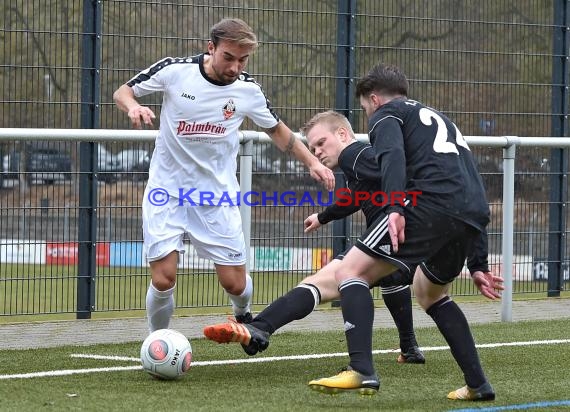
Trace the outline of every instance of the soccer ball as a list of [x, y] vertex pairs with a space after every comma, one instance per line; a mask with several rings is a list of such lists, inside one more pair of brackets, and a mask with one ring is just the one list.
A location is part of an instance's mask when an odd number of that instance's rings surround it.
[[158, 378], [169, 380], [175, 379], [187, 373], [190, 368], [192, 357], [192, 349], [189, 340], [181, 333], [171, 329], [162, 329], [152, 332], [144, 341], [141, 348], [140, 356], [143, 369], [150, 374]]

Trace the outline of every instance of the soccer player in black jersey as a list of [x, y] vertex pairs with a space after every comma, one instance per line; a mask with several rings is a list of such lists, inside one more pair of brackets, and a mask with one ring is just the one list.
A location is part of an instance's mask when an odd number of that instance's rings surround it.
[[[365, 216], [368, 227], [384, 212], [369, 198], [361, 202], [355, 201], [358, 196], [362, 199], [366, 193], [371, 195], [380, 191], [380, 172], [373, 148], [367, 143], [358, 142], [347, 119], [342, 114], [332, 111], [327, 111], [316, 115], [305, 124], [302, 131], [307, 138], [310, 149], [323, 164], [332, 169], [339, 167], [344, 173], [350, 193], [355, 199], [351, 202], [340, 201], [328, 207], [320, 213], [313, 214], [304, 221], [305, 233], [311, 232], [330, 221], [343, 218], [361, 209]], [[275, 301], [254, 318], [251, 323], [242, 325], [231, 322], [207, 326], [204, 330], [206, 337], [219, 343], [240, 342], [247, 354], [253, 355], [266, 349], [269, 343], [269, 336], [281, 327], [295, 320], [303, 318], [310, 314], [318, 304], [330, 301], [339, 297], [338, 287], [334, 275], [344, 255], [343, 252], [315, 274], [306, 278], [296, 287]], [[411, 306], [411, 292], [409, 286], [413, 276], [400, 271], [395, 274], [382, 279], [376, 284], [381, 287], [384, 301], [394, 320], [399, 332], [401, 353], [398, 358], [398, 363], [424, 363], [425, 359], [416, 344]], [[468, 260], [468, 266], [473, 273], [479, 270], [488, 271], [486, 246], [481, 244], [481, 249], [475, 251]]]
[[[409, 83], [399, 67], [380, 64], [370, 70], [357, 84], [356, 95], [368, 117], [369, 136], [380, 168], [381, 184], [383, 193], [421, 192], [414, 203], [395, 201], [383, 208], [383, 212], [358, 240], [338, 266], [335, 275], [338, 284], [350, 362], [346, 370], [332, 377], [313, 380], [308, 385], [313, 389], [327, 393], [351, 390], [364, 394], [374, 394], [380, 388], [372, 357], [372, 329], [374, 309], [369, 286], [398, 270], [413, 277], [414, 292], [418, 302], [432, 318], [449, 345], [451, 352], [463, 373], [466, 385], [449, 393], [448, 399], [473, 400], [495, 400], [495, 392], [484, 374], [467, 320], [458, 306], [448, 295], [449, 284], [460, 274], [466, 258], [477, 246], [486, 248], [486, 227], [489, 221], [489, 209], [484, 188], [469, 147], [456, 126], [443, 114], [407, 97]], [[483, 295], [492, 299], [500, 297], [502, 279], [482, 268], [472, 273], [473, 280]], [[414, 274], [410, 272], [417, 264], [421, 268]]]
[[[205, 337], [220, 343], [237, 342], [242, 343], [244, 349], [250, 356], [266, 349], [269, 343], [269, 336], [281, 327], [293, 321], [307, 316], [320, 304], [340, 298], [334, 274], [344, 254], [342, 253], [316, 273], [306, 278], [296, 287], [272, 303], [260, 313], [248, 325], [231, 322], [208, 326], [204, 330]], [[347, 184], [352, 196], [358, 193], [373, 193], [379, 191], [379, 171], [371, 145], [357, 141], [349, 121], [342, 114], [332, 111], [327, 111], [316, 115], [306, 123], [302, 131], [307, 137], [311, 149], [319, 160], [330, 169], [341, 168], [347, 180]], [[425, 363], [424, 355], [418, 347], [413, 326], [410, 285], [411, 277], [403, 280], [395, 275], [382, 279], [379, 283], [384, 301], [391, 314], [398, 329], [400, 341], [400, 353], [397, 359], [398, 363]], [[331, 221], [344, 218], [362, 208], [368, 227], [382, 212], [369, 199], [361, 202], [343, 200], [344, 203], [351, 203], [344, 206], [334, 203], [320, 213], [311, 215], [304, 222], [306, 234]]]

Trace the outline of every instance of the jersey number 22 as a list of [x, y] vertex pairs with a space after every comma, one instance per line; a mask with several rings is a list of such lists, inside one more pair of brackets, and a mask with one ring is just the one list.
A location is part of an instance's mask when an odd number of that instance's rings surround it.
[[456, 144], [453, 143], [448, 141], [449, 136], [447, 127], [441, 116], [435, 112], [427, 108], [421, 108], [419, 111], [419, 116], [422, 123], [427, 126], [432, 125], [432, 121], [435, 120], [437, 127], [436, 135], [434, 140], [433, 147], [434, 151], [438, 153], [454, 153], [459, 155], [456, 145], [461, 146], [468, 150], [470, 150], [468, 145], [456, 125], [452, 123], [455, 129], [456, 140]]

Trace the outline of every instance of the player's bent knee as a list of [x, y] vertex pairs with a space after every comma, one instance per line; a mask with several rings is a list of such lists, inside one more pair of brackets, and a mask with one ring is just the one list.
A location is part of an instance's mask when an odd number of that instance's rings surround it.
[[423, 299], [419, 298], [416, 294], [416, 300], [417, 302], [424, 311], [427, 311], [431, 305], [431, 301], [426, 299]]
[[168, 277], [164, 276], [153, 276], [152, 283], [155, 288], [160, 291], [164, 291], [172, 288], [175, 286], [176, 282], [175, 278], [173, 279], [169, 279]]
[[216, 265], [216, 270], [219, 282], [223, 289], [229, 294], [238, 296], [242, 294], [245, 290], [247, 286], [247, 278], [246, 273], [245, 266], [228, 266]]
[[418, 292], [415, 291], [415, 298], [417, 303], [426, 311], [435, 303], [439, 301], [443, 298], [447, 296], [446, 294], [430, 294], [426, 293]]
[[223, 285], [222, 283], [222, 286], [227, 293], [231, 295], [239, 296], [240, 295], [244, 292], [245, 288], [245, 284], [235, 284]]

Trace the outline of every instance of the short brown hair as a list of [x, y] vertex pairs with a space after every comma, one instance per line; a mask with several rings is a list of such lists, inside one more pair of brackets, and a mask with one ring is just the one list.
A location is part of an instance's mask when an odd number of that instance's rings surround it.
[[305, 136], [309, 133], [312, 128], [319, 124], [325, 123], [329, 128], [330, 132], [334, 132], [341, 127], [345, 127], [354, 138], [354, 133], [351, 125], [347, 118], [342, 114], [332, 110], [327, 111], [318, 113], [308, 120], [305, 124], [300, 130], [301, 134]]
[[213, 26], [210, 31], [210, 39], [216, 47], [220, 41], [226, 41], [236, 43], [242, 46], [248, 46], [256, 48], [258, 44], [256, 35], [255, 34], [250, 26], [242, 20], [237, 18], [224, 18]]
[[366, 97], [375, 92], [380, 94], [389, 96], [398, 95], [407, 96], [409, 86], [407, 78], [401, 69], [394, 65], [389, 65], [380, 63], [375, 66], [362, 78], [357, 82], [355, 94], [357, 98], [362, 96]]

